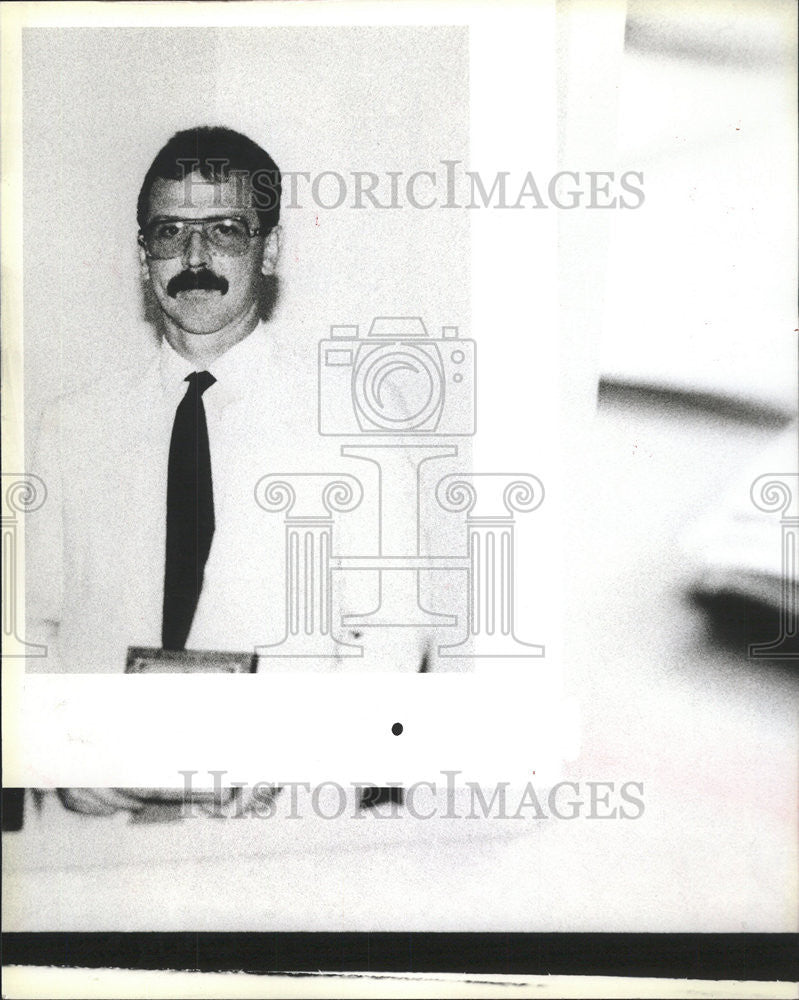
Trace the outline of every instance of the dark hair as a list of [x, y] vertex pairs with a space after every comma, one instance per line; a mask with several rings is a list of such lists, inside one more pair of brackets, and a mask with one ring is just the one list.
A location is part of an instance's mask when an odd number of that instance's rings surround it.
[[137, 208], [137, 219], [140, 229], [146, 224], [150, 193], [155, 179], [180, 180], [197, 171], [206, 181], [226, 181], [232, 174], [247, 175], [251, 186], [252, 207], [256, 209], [263, 234], [275, 227], [279, 221], [281, 188], [281, 172], [267, 152], [246, 136], [231, 129], [220, 126], [199, 126], [194, 128], [177, 132], [158, 153], [146, 174], [138, 197]]

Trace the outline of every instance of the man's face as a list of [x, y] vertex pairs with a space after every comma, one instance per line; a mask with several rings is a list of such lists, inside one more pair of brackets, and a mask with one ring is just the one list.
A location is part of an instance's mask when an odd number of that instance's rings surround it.
[[[277, 231], [273, 230], [268, 237], [258, 235], [248, 240], [243, 254], [232, 255], [214, 246], [200, 227], [189, 227], [188, 239], [181, 254], [167, 259], [155, 259], [140, 248], [140, 257], [144, 274], [150, 279], [154, 293], [163, 312], [183, 331], [196, 335], [213, 334], [243, 318], [256, 307], [262, 276], [274, 272], [277, 254]], [[246, 220], [252, 232], [259, 228], [258, 214], [251, 206], [249, 182], [238, 179], [214, 182], [204, 180], [200, 174], [193, 174], [185, 180], [156, 179], [149, 195], [147, 224], [157, 220], [200, 220], [228, 216]]]

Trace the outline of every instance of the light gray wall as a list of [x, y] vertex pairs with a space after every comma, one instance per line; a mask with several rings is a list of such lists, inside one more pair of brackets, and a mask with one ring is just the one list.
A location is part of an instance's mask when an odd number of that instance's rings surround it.
[[[244, 132], [267, 148], [283, 171], [385, 172], [436, 169], [441, 159], [468, 159], [468, 29], [460, 27], [28, 29], [24, 31], [24, 335], [26, 414], [30, 419], [49, 397], [144, 360], [153, 347], [152, 333], [144, 319], [136, 253], [135, 203], [142, 177], [157, 151], [174, 131], [197, 124], [225, 124]], [[274, 315], [275, 329], [296, 340], [298, 352], [311, 351], [332, 323], [368, 323], [374, 315], [419, 314], [432, 332], [444, 324], [458, 324], [468, 334], [469, 282], [468, 212], [462, 211], [353, 209], [352, 178], [347, 203], [337, 210], [320, 211], [306, 195], [302, 209], [285, 209], [280, 303]]]

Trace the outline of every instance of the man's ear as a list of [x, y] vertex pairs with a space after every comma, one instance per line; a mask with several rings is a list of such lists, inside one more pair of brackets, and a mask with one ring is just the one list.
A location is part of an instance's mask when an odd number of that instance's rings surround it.
[[268, 276], [274, 274], [276, 270], [280, 247], [281, 230], [279, 224], [271, 229], [265, 239], [262, 260], [261, 270], [263, 275]]
[[139, 261], [140, 265], [140, 273], [143, 281], [148, 281], [150, 278], [149, 264], [144, 247], [140, 245], [138, 248]]

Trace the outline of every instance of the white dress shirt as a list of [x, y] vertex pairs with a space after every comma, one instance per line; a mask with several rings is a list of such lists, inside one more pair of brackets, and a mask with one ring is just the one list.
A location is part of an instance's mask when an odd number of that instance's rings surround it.
[[[28, 670], [121, 673], [129, 646], [160, 646], [163, 593], [168, 453], [175, 411], [187, 388], [185, 377], [197, 368], [163, 342], [158, 356], [144, 373], [129, 374], [57, 400], [44, 414], [32, 471], [42, 477], [49, 492], [45, 504], [27, 520], [27, 639], [48, 643], [48, 657], [28, 660]], [[337, 551], [360, 555], [377, 552], [379, 524], [375, 469], [368, 463], [343, 459], [339, 441], [318, 435], [315, 358], [274, 336], [271, 326], [262, 325], [207, 368], [217, 381], [203, 393], [209, 435], [215, 512], [215, 532], [187, 648], [251, 652], [258, 646], [279, 643], [286, 632], [285, 513], [264, 511], [255, 500], [255, 485], [265, 474], [356, 474], [364, 488], [364, 498], [356, 512], [336, 518]], [[364, 636], [364, 658], [313, 662], [277, 661], [258, 669], [367, 669], [418, 670], [430, 635], [424, 629], [381, 629]], [[377, 573], [334, 573], [335, 625], [342, 611], [371, 611]], [[413, 496], [391, 500], [408, 505], [408, 516], [415, 516]]]

